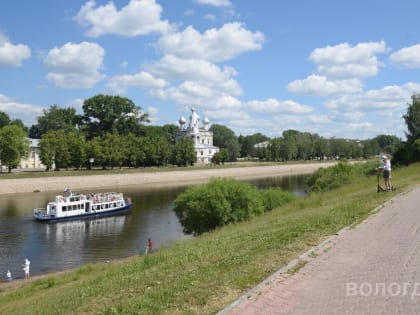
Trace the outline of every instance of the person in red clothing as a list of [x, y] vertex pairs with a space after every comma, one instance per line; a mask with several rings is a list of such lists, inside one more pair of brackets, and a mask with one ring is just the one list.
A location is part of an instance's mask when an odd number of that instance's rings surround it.
[[152, 251], [153, 247], [153, 244], [151, 238], [148, 238], [147, 245], [145, 251], [146, 256], [148, 253]]

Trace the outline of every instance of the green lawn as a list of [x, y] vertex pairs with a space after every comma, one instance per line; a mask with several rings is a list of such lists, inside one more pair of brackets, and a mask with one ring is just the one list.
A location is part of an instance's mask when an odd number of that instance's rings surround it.
[[115, 262], [90, 265], [68, 272], [50, 275], [27, 281], [0, 284], [0, 314], [214, 314], [295, 258], [330, 235], [346, 226], [360, 222], [377, 206], [420, 182], [420, 163], [409, 167], [393, 170], [393, 185], [397, 187], [397, 191], [390, 193], [376, 193], [376, 176], [361, 179], [357, 182], [340, 189], [325, 193], [314, 194], [305, 198], [300, 198], [284, 207], [272, 211], [250, 221], [225, 227], [189, 240], [175, 243], [146, 257], [139, 256]]

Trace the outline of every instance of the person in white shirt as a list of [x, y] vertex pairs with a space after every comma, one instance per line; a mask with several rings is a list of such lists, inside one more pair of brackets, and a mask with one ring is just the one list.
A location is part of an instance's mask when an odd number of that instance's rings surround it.
[[391, 191], [392, 190], [391, 183], [391, 164], [390, 160], [385, 157], [383, 159], [383, 163], [381, 167], [383, 170], [383, 175], [384, 181], [386, 188], [387, 191]]
[[12, 281], [12, 275], [9, 269], [6, 274], [7, 278], [7, 279], [9, 282]]
[[30, 271], [30, 262], [26, 257], [23, 267], [23, 269], [25, 273], [25, 279], [29, 279]]

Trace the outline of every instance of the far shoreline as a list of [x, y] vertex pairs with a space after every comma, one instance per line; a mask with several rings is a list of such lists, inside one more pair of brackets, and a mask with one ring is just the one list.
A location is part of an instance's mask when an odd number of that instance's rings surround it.
[[256, 179], [258, 178], [310, 174], [322, 167], [327, 167], [338, 163], [330, 161], [328, 162], [314, 162], [294, 164], [265, 165], [224, 168], [212, 168], [188, 170], [176, 170], [157, 172], [144, 172], [124, 174], [109, 174], [78, 176], [42, 177], [38, 178], [4, 179], [0, 179], [0, 195], [36, 192], [62, 192], [67, 187], [73, 190], [104, 189], [117, 187], [121, 189], [136, 186], [140, 186], [146, 188], [155, 188], [172, 187], [202, 183], [207, 181], [212, 178]]

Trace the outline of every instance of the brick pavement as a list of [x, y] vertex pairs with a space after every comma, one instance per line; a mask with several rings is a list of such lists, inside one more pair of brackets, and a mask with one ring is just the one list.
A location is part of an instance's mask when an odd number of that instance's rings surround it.
[[403, 315], [420, 314], [420, 186], [406, 193], [398, 195], [362, 223], [353, 228], [346, 229], [313, 250], [316, 255], [306, 255], [302, 259], [308, 263], [296, 273], [288, 274], [285, 267], [218, 314], [229, 315], [313, 314], [358, 314], [399, 314]]

